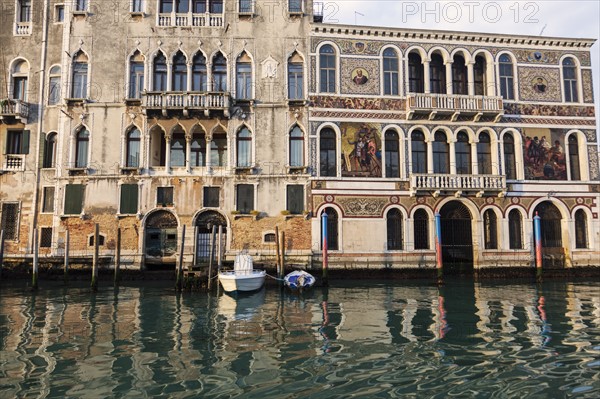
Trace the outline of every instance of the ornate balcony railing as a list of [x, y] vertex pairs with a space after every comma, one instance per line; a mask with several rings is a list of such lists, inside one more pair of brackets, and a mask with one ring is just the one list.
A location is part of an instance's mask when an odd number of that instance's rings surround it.
[[152, 109], [161, 110], [165, 112], [169, 110], [182, 110], [186, 113], [190, 110], [200, 110], [206, 113], [210, 111], [223, 111], [228, 116], [230, 104], [230, 97], [229, 93], [219, 92], [196, 93], [180, 92], [147, 92], [142, 94], [142, 106], [146, 109]]
[[223, 14], [205, 13], [187, 13], [183, 14], [171, 13], [158, 14], [158, 26], [165, 27], [223, 27]]
[[25, 155], [17, 154], [8, 154], [4, 156], [3, 171], [25, 171]]
[[409, 93], [407, 96], [407, 118], [412, 119], [413, 115], [417, 113], [424, 113], [429, 114], [430, 121], [437, 115], [450, 115], [453, 121], [457, 119], [460, 114], [474, 117], [474, 121], [478, 121], [484, 115], [495, 117], [497, 121], [504, 111], [502, 97], [494, 96], [480, 96], [458, 95], [435, 94], [423, 93]]
[[410, 183], [411, 191], [413, 194], [419, 191], [431, 191], [438, 195], [442, 191], [449, 191], [459, 195], [463, 192], [477, 192], [478, 197], [486, 192], [503, 193], [506, 191], [506, 180], [505, 176], [499, 175], [472, 175], [458, 174], [454, 175], [450, 174], [412, 174]]
[[27, 119], [29, 115], [29, 104], [21, 100], [13, 99], [0, 99], [0, 119], [5, 119], [9, 117], [21, 119], [21, 123], [26, 123]]

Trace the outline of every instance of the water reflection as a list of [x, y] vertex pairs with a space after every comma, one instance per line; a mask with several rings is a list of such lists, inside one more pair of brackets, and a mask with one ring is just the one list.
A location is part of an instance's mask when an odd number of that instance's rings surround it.
[[87, 288], [48, 289], [35, 294], [4, 286], [0, 294], [0, 386], [3, 397], [84, 397], [133, 397], [154, 396], [175, 397], [288, 396], [309, 397], [327, 388], [329, 396], [425, 393], [429, 396], [460, 395], [465, 392], [504, 396], [553, 396], [556, 392], [583, 397], [600, 395], [600, 285], [588, 283], [552, 283], [541, 285], [498, 285], [460, 281], [445, 286], [386, 284], [363, 286], [350, 285], [314, 291], [304, 296], [290, 295], [275, 289], [238, 297], [192, 293], [176, 294], [168, 288], [125, 287], [118, 290], [106, 289], [92, 295]]

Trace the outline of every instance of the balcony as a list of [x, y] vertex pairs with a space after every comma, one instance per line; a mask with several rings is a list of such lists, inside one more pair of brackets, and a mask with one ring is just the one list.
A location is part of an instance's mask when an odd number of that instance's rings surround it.
[[9, 119], [19, 119], [21, 123], [25, 124], [29, 115], [29, 105], [21, 100], [13, 99], [5, 99], [0, 99], [0, 120], [6, 121]]
[[31, 22], [16, 22], [15, 24], [14, 31], [14, 35], [18, 36], [22, 36], [31, 35], [32, 30], [32, 26]]
[[184, 14], [168, 13], [158, 14], [158, 26], [165, 27], [223, 27], [223, 20], [224, 22], [223, 14], [205, 13], [188, 13]]
[[2, 169], [2, 171], [14, 172], [21, 171], [25, 170], [25, 154], [6, 154], [5, 157]]
[[458, 95], [435, 94], [419, 93], [411, 93], [407, 95], [407, 119], [413, 119], [416, 114], [423, 114], [427, 115], [429, 120], [433, 120], [438, 116], [445, 117], [449, 117], [451, 121], [456, 121], [459, 116], [470, 116], [475, 123], [483, 117], [492, 117], [496, 123], [504, 113], [502, 97], [494, 96], [480, 96]]
[[208, 118], [210, 111], [222, 111], [225, 116], [229, 116], [230, 98], [229, 93], [218, 92], [208, 93], [163, 92], [147, 92], [142, 94], [142, 107], [146, 110], [160, 110], [163, 114], [163, 116], [167, 116], [169, 110], [173, 111], [177, 111], [181, 110], [186, 118], [189, 114], [189, 111], [203, 111]]
[[480, 197], [487, 193], [493, 193], [503, 197], [506, 190], [506, 180], [505, 176], [499, 175], [466, 175], [462, 174], [458, 175], [444, 174], [411, 174], [410, 189], [412, 197], [419, 192], [432, 192], [435, 198], [443, 191], [448, 192], [453, 192], [455, 196], [459, 196], [466, 192], [475, 192], [476, 196]]

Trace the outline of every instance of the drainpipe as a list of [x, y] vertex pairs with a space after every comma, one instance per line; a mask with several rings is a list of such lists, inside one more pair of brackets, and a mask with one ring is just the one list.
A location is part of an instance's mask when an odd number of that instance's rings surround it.
[[[39, 190], [41, 177], [40, 152], [40, 138], [43, 133], [43, 122], [45, 98], [44, 96], [45, 92], [46, 68], [47, 45], [48, 29], [49, 0], [44, 0], [42, 27], [43, 29], [41, 47], [40, 76], [37, 122], [38, 127], [37, 132], [37, 137], [35, 169], [35, 184], [32, 208], [33, 216], [33, 221], [30, 226], [29, 237], [29, 242], [37, 246], [38, 243], [33, 242], [34, 231], [38, 228], [37, 223], [38, 216], [39, 196]], [[35, 253], [35, 248], [31, 248], [31, 253]]]

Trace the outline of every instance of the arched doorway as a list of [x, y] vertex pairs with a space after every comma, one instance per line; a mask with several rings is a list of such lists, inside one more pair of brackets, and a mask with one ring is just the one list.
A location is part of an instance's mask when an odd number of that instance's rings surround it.
[[214, 225], [217, 235], [219, 226], [222, 226], [221, 249], [224, 252], [227, 240], [227, 222], [224, 216], [218, 212], [213, 210], [200, 213], [196, 219], [195, 226], [197, 227], [196, 248], [196, 266], [201, 265], [208, 265], [210, 256], [211, 236], [213, 227]]
[[562, 216], [560, 211], [551, 201], [544, 201], [537, 205], [534, 211], [534, 215], [538, 215], [540, 217], [543, 265], [544, 268], [562, 268], [565, 264], [565, 252], [563, 246], [562, 233]]
[[472, 215], [465, 205], [457, 201], [451, 201], [443, 206], [440, 211], [441, 221], [441, 233], [442, 255], [444, 270], [450, 273], [471, 273], [473, 269], [473, 253], [472, 230]]
[[177, 231], [178, 223], [175, 215], [168, 211], [160, 210], [149, 215], [145, 224], [145, 260], [146, 264], [174, 264], [176, 259], [177, 241]]

